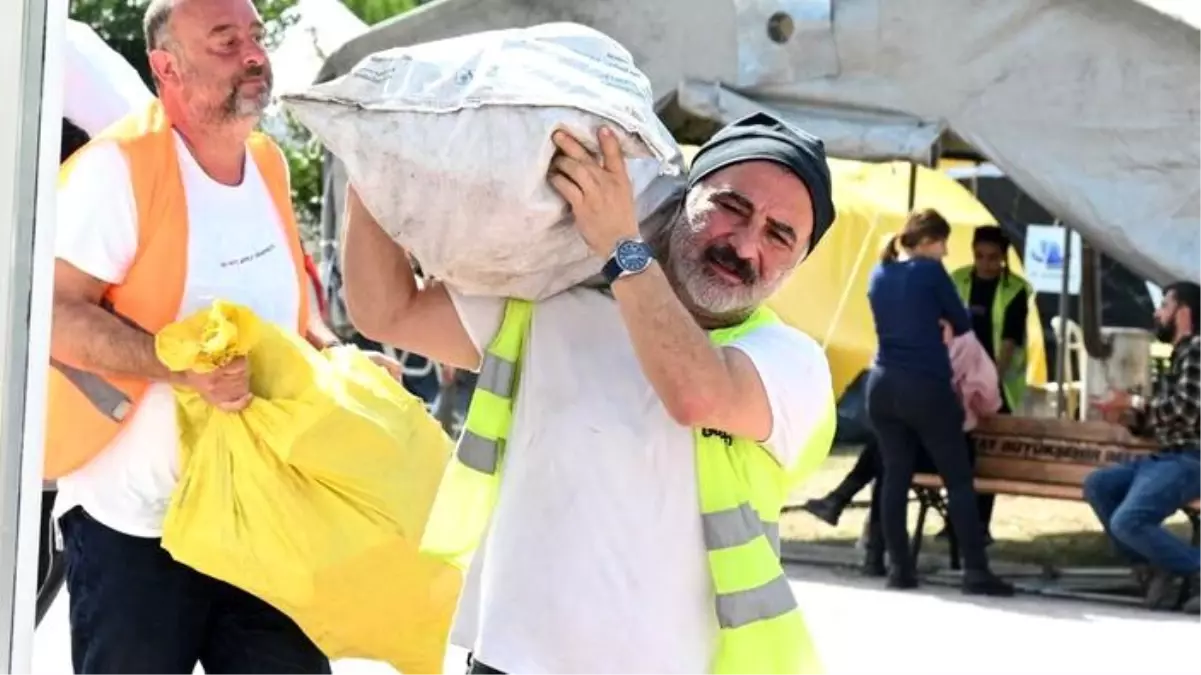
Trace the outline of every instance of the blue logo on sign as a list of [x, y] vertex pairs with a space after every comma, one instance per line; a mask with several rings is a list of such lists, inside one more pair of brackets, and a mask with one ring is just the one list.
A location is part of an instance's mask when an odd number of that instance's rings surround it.
[[1031, 251], [1031, 256], [1034, 261], [1044, 264], [1048, 269], [1061, 269], [1064, 263], [1062, 245], [1058, 242], [1042, 240], [1036, 250]]

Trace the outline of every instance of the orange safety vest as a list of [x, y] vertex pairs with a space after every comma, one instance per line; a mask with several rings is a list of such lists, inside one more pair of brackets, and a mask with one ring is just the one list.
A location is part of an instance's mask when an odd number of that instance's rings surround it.
[[[115, 315], [153, 335], [177, 318], [185, 287], [188, 233], [187, 205], [172, 127], [160, 102], [156, 100], [143, 111], [127, 117], [96, 137], [92, 142], [116, 142], [127, 160], [138, 218], [137, 253], [121, 284], [108, 287], [102, 305]], [[52, 357], [49, 371], [44, 468], [45, 479], [55, 479], [78, 469], [107, 447], [134, 412], [151, 382], [145, 379], [88, 372]], [[259, 170], [277, 208], [294, 259], [298, 289], [299, 331], [305, 333], [309, 316], [309, 281], [291, 202], [288, 169], [279, 148], [266, 136], [255, 132], [248, 141], [248, 150]], [[60, 185], [73, 168], [73, 157], [60, 168]]]

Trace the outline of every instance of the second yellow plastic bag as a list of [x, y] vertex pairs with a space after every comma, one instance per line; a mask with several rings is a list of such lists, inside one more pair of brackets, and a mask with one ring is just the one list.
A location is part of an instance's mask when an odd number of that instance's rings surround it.
[[416, 551], [433, 498], [452, 448], [450, 441], [419, 400], [356, 349], [347, 347], [320, 353], [299, 337], [258, 319], [246, 308], [218, 301], [213, 308], [166, 327], [156, 338], [157, 355], [170, 370], [210, 370], [242, 355], [248, 356], [254, 401], [236, 415], [216, 410], [195, 393], [181, 388], [176, 393], [182, 452], [182, 476], [166, 517], [162, 546], [179, 562], [258, 596], [288, 614], [330, 658], [365, 658], [386, 661], [403, 672], [440, 672], [462, 576], [455, 568]]

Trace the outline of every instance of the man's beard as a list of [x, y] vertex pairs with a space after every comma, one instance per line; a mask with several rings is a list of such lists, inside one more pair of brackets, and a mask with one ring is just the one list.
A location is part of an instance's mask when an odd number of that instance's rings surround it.
[[[772, 282], [765, 282], [748, 261], [740, 257], [729, 244], [713, 244], [702, 248], [697, 242], [697, 232], [681, 211], [660, 243], [666, 250], [660, 252], [659, 259], [667, 261], [669, 275], [677, 291], [692, 308], [712, 317], [745, 316], [776, 291], [786, 277], [782, 275]], [[713, 266], [720, 267], [739, 279], [736, 283], [714, 271]]]
[[[250, 68], [233, 82], [230, 93], [223, 103], [222, 108], [222, 115], [227, 120], [233, 120], [260, 117], [270, 102], [273, 83], [273, 76], [269, 69], [264, 66], [255, 66]], [[241, 87], [249, 81], [260, 77], [265, 81], [265, 85], [260, 92], [253, 96], [246, 96], [242, 94]]]
[[1171, 323], [1161, 323], [1156, 319], [1154, 322], [1154, 333], [1157, 340], [1169, 344], [1174, 342], [1176, 335], [1175, 326]]

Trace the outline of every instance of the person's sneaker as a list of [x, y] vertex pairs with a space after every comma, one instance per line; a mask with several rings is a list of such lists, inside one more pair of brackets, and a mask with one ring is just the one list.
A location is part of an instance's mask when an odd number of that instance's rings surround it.
[[962, 591], [966, 595], [976, 595], [996, 597], [1011, 597], [1016, 593], [1013, 585], [989, 571], [981, 572], [968, 572], [964, 575]]
[[827, 496], [819, 499], [811, 499], [805, 502], [802, 506], [803, 509], [829, 525], [837, 527], [842, 512], [846, 505], [831, 496]]
[[1149, 609], [1159, 611], [1169, 611], [1177, 609], [1182, 603], [1182, 597], [1187, 591], [1184, 585], [1186, 581], [1184, 577], [1164, 571], [1156, 570], [1152, 575], [1147, 585], [1144, 597], [1144, 606]]

